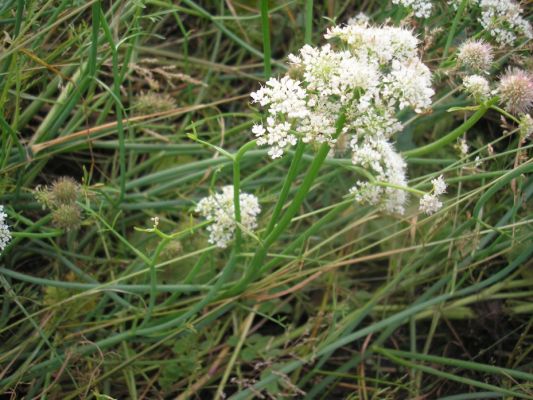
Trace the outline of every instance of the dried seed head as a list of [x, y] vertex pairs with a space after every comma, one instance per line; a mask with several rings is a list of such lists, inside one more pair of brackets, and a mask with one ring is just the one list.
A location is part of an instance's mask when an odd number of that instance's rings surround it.
[[175, 100], [168, 94], [164, 93], [150, 92], [146, 92], [148, 93], [143, 93], [134, 100], [134, 107], [137, 114], [149, 114], [151, 113], [168, 111], [177, 107]]
[[79, 206], [75, 204], [60, 204], [52, 213], [52, 219], [53, 225], [58, 228], [63, 229], [67, 231], [78, 230], [81, 224], [81, 212]]
[[49, 193], [49, 201], [52, 206], [58, 207], [64, 204], [71, 204], [75, 202], [78, 198], [80, 186], [73, 178], [64, 176], [66, 177], [61, 177], [54, 182], [51, 187]]
[[500, 81], [498, 89], [498, 93], [501, 99], [501, 102], [506, 110], [514, 114], [528, 113], [533, 105], [533, 80], [531, 74], [525, 71], [515, 68], [507, 71]]
[[182, 254], [183, 254], [183, 246], [181, 242], [179, 241], [171, 241], [165, 248], [161, 253], [160, 257], [161, 261], [167, 261], [177, 257]]

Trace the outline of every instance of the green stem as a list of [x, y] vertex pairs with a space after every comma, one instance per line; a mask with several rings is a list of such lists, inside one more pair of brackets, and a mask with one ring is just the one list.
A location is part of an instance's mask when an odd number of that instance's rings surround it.
[[268, 0], [262, 0], [260, 5], [261, 9], [261, 17], [263, 40], [264, 68], [264, 75], [267, 80], [271, 77], [271, 55], [270, 32], [269, 9]]
[[290, 253], [305, 242], [309, 237], [320, 231], [322, 227], [336, 218], [341, 213], [351, 206], [352, 202], [342, 202], [332, 209], [319, 220], [312, 224], [311, 227], [304, 232], [298, 235], [296, 239], [289, 244], [285, 246], [283, 251], [279, 256], [274, 258], [261, 267], [260, 273], [265, 273], [272, 269], [279, 261], [285, 258], [281, 257]]
[[[150, 292], [152, 286], [144, 284], [117, 284], [112, 282], [106, 283], [88, 283], [64, 281], [55, 280], [40, 278], [14, 271], [6, 268], [0, 267], [0, 273], [11, 278], [22, 282], [26, 282], [41, 286], [54, 287], [66, 289], [90, 291], [93, 293], [108, 291], [119, 291], [133, 293], [145, 293]], [[190, 293], [212, 289], [209, 285], [172, 284], [171, 284], [159, 285], [155, 288], [157, 292], [184, 293]]]
[[305, 24], [304, 39], [306, 44], [312, 44], [312, 38], [313, 16], [313, 0], [306, 0], [305, 7]]
[[[243, 277], [226, 295], [232, 295], [240, 293], [250, 282], [254, 280], [259, 272], [265, 258], [270, 247], [285, 230], [291, 222], [293, 217], [297, 212], [304, 200], [314, 181], [317, 176], [320, 169], [330, 150], [329, 144], [323, 143], [319, 149], [312, 164], [309, 169], [295, 197], [279, 222], [272, 231], [265, 239], [255, 254], [248, 269]], [[336, 125], [336, 138], [340, 133], [344, 125], [346, 117], [344, 113], [339, 116]]]
[[145, 316], [142, 322], [139, 326], [139, 328], [146, 326], [150, 320], [154, 309], [157, 296], [157, 275], [156, 266], [159, 255], [170, 241], [170, 239], [162, 239], [158, 245], [155, 251], [150, 264], [149, 263], [150, 275], [150, 294], [148, 308], [146, 312]]
[[33, 239], [44, 238], [49, 238], [61, 236], [65, 233], [61, 230], [53, 230], [55, 231], [45, 232], [12, 232], [11, 234], [13, 238], [29, 238]]
[[419, 190], [416, 189], [411, 187], [405, 186], [396, 185], [388, 182], [378, 181], [373, 181], [372, 183], [376, 185], [376, 186], [387, 187], [412, 193], [417, 195], [422, 196], [426, 194], [426, 192]]
[[241, 147], [238, 151], [233, 158], [233, 183], [234, 189], [233, 193], [234, 199], [234, 216], [236, 223], [235, 237], [234, 246], [234, 251], [237, 258], [239, 254], [241, 246], [242, 238], [241, 216], [240, 199], [240, 164], [242, 159], [247, 151], [253, 149], [257, 144], [256, 140], [252, 140]]
[[273, 212], [266, 231], [267, 236], [271, 233], [286, 201], [292, 184], [296, 177], [299, 170], [301, 160], [306, 146], [304, 142], [299, 141], [296, 148], [289, 170], [284, 181], [283, 185]]
[[404, 157], [415, 157], [434, 152], [450, 143], [454, 142], [458, 138], [464, 134], [478, 122], [493, 105], [497, 102], [498, 98], [493, 98], [480, 106], [478, 110], [466, 121], [460, 126], [445, 136], [434, 142], [429, 144], [403, 153]]
[[467, 4], [469, 0], [462, 0], [461, 4], [459, 5], [458, 9], [451, 26], [447, 39], [443, 53], [443, 62], [441, 63], [441, 67], [444, 64], [448, 55], [449, 49], [453, 41], [458, 24], [460, 19], [463, 14]]
[[398, 357], [391, 352], [379, 347], [373, 349], [377, 353], [382, 355], [397, 364], [410, 368], [416, 369], [432, 375], [458, 382], [464, 384], [506, 394], [514, 397], [525, 398], [530, 398], [528, 395], [513, 391], [507, 389], [477, 381], [473, 379], [462, 377], [435, 369], [430, 367], [428, 367], [411, 362]]
[[520, 122], [517, 118], [501, 108], [497, 106], [494, 105], [490, 108], [498, 112], [507, 118], [512, 120], [513, 121], [518, 124], [520, 124]]
[[100, 6], [101, 17], [100, 21], [106, 38], [112, 51], [113, 94], [113, 98], [115, 103], [116, 122], [119, 144], [119, 181], [120, 191], [118, 203], [122, 203], [124, 199], [126, 188], [126, 163], [125, 140], [123, 125], [123, 106], [120, 100], [121, 94], [120, 90], [121, 82], [121, 75], [119, 68], [118, 49], [114, 42], [112, 33]]

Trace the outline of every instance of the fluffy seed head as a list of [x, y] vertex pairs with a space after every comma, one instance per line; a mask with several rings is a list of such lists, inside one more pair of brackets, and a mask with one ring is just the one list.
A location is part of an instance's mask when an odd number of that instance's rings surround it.
[[533, 105], [533, 80], [531, 74], [525, 71], [515, 68], [507, 71], [500, 81], [498, 89], [502, 104], [507, 111], [517, 114], [529, 112]]
[[470, 40], [463, 43], [459, 48], [457, 59], [460, 65], [475, 72], [480, 72], [489, 70], [493, 61], [493, 56], [492, 47], [486, 42], [479, 40]]
[[58, 228], [68, 231], [76, 230], [80, 227], [81, 223], [81, 212], [79, 207], [75, 204], [62, 204], [55, 209], [52, 213], [52, 223]]
[[4, 211], [4, 206], [0, 204], [0, 254], [5, 248], [11, 239], [11, 234], [9, 228], [9, 227], [6, 221], [7, 217], [7, 215]]

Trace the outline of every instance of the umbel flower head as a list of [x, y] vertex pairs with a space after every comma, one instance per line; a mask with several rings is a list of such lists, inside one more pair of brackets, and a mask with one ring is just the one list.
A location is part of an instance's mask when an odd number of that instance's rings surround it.
[[11, 234], [9, 228], [9, 227], [6, 221], [7, 217], [7, 215], [4, 211], [4, 206], [0, 204], [0, 254], [2, 253], [9, 242], [10, 242], [11, 238]]
[[[266, 117], [262, 123], [254, 126], [252, 131], [258, 139], [258, 144], [269, 146], [269, 155], [273, 158], [281, 157], [287, 148], [296, 144], [298, 140], [318, 146], [324, 144], [333, 147], [339, 138], [345, 143], [351, 143], [352, 163], [366, 169], [380, 181], [402, 187], [406, 186], [405, 163], [390, 141], [391, 136], [403, 129], [396, 115], [400, 110], [411, 109], [420, 114], [431, 106], [431, 98], [434, 92], [431, 86], [431, 73], [418, 56], [417, 46], [419, 42], [410, 30], [389, 26], [371, 27], [365, 18], [354, 18], [346, 26], [333, 26], [324, 37], [332, 42], [319, 47], [304, 45], [297, 55], [289, 55], [289, 61], [297, 74], [268, 80], [265, 86], [251, 94], [252, 100], [266, 109]], [[363, 179], [356, 182], [351, 191], [356, 201], [378, 205], [383, 210], [390, 213], [403, 213], [407, 196], [403, 190], [370, 183]], [[340, 115], [345, 115], [345, 121], [340, 133], [336, 125]]]
[[[494, 41], [500, 45], [512, 45], [518, 40], [524, 38], [530, 39], [533, 38], [533, 32], [530, 23], [522, 16], [523, 12], [519, 5], [519, 1], [507, 0], [467, 0], [467, 7], [477, 8], [480, 12], [477, 19], [486, 32], [491, 36]], [[456, 11], [463, 0], [448, 0]]]
[[287, 147], [295, 145], [298, 140], [319, 145], [325, 143], [333, 146], [336, 140], [336, 122], [341, 112], [347, 114], [343, 133], [352, 132], [358, 135], [377, 135], [388, 137], [402, 129], [401, 125], [395, 117], [396, 112], [410, 107], [421, 113], [431, 105], [431, 96], [435, 93], [431, 87], [431, 75], [429, 70], [421, 61], [417, 53], [418, 41], [409, 30], [393, 27], [370, 27], [360, 20], [353, 20], [352, 24], [341, 27], [337, 26], [330, 29], [325, 37], [334, 41], [321, 47], [304, 46], [298, 54], [288, 56], [294, 71], [299, 71], [299, 79], [287, 76], [269, 79], [264, 87], [251, 94], [252, 100], [266, 109], [266, 117], [262, 124], [255, 125], [251, 130], [258, 139], [258, 145], [269, 145], [269, 155], [273, 158], [281, 157]]
[[522, 10], [517, 2], [510, 0], [479, 0], [479, 5], [481, 9], [481, 13], [480, 22], [484, 29], [493, 37], [495, 41], [502, 45], [508, 45], [513, 44], [521, 35], [531, 40], [533, 33], [530, 23], [522, 17]]
[[[197, 205], [195, 211], [213, 223], [207, 227], [209, 234], [209, 243], [213, 244], [220, 248], [226, 248], [233, 238], [237, 227], [237, 222], [235, 221], [234, 190], [234, 186], [223, 186], [220, 193], [216, 193], [210, 196], [203, 198]], [[244, 231], [254, 231], [257, 226], [257, 217], [261, 210], [256, 196], [245, 193], [240, 193], [239, 198], [241, 218], [241, 226]]]
[[517, 114], [526, 113], [533, 107], [533, 79], [532, 74], [517, 68], [509, 69], [502, 77], [499, 82], [498, 91], [501, 101], [507, 111]]
[[419, 210], [429, 215], [433, 214], [442, 208], [443, 204], [438, 197], [446, 192], [447, 185], [444, 180], [442, 175], [432, 180], [433, 188], [432, 193], [424, 194], [420, 200]]
[[458, 52], [457, 59], [460, 65], [474, 72], [485, 72], [489, 70], [493, 61], [493, 54], [492, 47], [487, 43], [481, 40], [468, 40], [461, 45]]
[[471, 75], [464, 78], [463, 83], [466, 92], [470, 95], [476, 100], [479, 101], [487, 99], [490, 95], [490, 88], [489, 83], [485, 77], [478, 75]]
[[[402, 187], [407, 187], [406, 172], [406, 164], [402, 157], [395, 151], [392, 144], [386, 140], [381, 138], [377, 139], [362, 139], [358, 137], [354, 137], [350, 145], [353, 152], [352, 159], [352, 163], [363, 168], [371, 173], [378, 180]], [[375, 185], [365, 181], [357, 181], [355, 185], [350, 191], [358, 203], [365, 203], [376, 205], [383, 211], [390, 214], [404, 214], [404, 206], [407, 200], [407, 192], [403, 190], [390, 187], [383, 187]]]

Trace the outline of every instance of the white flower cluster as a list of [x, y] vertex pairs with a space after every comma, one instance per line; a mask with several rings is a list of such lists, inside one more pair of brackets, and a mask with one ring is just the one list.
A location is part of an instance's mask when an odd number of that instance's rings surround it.
[[432, 2], [425, 0], [392, 0], [392, 4], [399, 4], [406, 8], [410, 8], [413, 12], [416, 17], [421, 18], [426, 18], [430, 17], [432, 9]]
[[11, 234], [9, 228], [6, 221], [7, 217], [7, 215], [4, 211], [4, 206], [0, 204], [0, 253], [3, 251], [11, 239]]
[[[223, 186], [222, 192], [203, 198], [197, 205], [195, 211], [199, 213], [207, 219], [214, 222], [206, 228], [210, 234], [208, 242], [222, 248], [226, 248], [233, 238], [237, 225], [235, 220], [234, 195], [234, 186]], [[253, 231], [257, 226], [257, 217], [261, 210], [256, 196], [245, 193], [240, 193], [239, 197], [241, 216], [241, 225], [244, 231]]]
[[290, 55], [289, 60], [300, 79], [285, 76], [279, 79], [270, 78], [264, 87], [251, 94], [252, 100], [266, 108], [267, 116], [263, 124], [257, 124], [252, 129], [260, 145], [269, 145], [269, 155], [273, 158], [281, 157], [288, 146], [296, 145], [298, 138], [307, 143], [321, 144], [326, 143], [335, 144], [336, 121], [342, 112], [348, 117], [343, 132], [353, 131], [357, 134], [382, 134], [387, 137], [400, 130], [402, 126], [394, 116], [398, 111], [410, 106], [419, 112], [431, 106], [431, 96], [435, 93], [431, 88], [431, 75], [429, 70], [419, 59], [417, 53], [418, 41], [410, 31], [394, 27], [371, 27], [356, 19], [348, 26], [331, 28], [325, 36], [329, 39], [337, 38], [341, 42], [338, 50], [329, 43], [321, 47], [304, 46], [297, 55]]
[[[400, 110], [411, 108], [418, 112], [422, 112], [431, 106], [431, 98], [434, 92], [431, 86], [431, 72], [419, 59], [417, 48], [419, 42], [410, 30], [387, 26], [379, 27], [369, 26], [365, 18], [354, 18], [346, 26], [336, 26], [329, 29], [324, 38], [336, 41], [321, 47], [304, 46], [297, 55], [290, 55], [291, 77], [272, 78], [261, 89], [251, 94], [253, 101], [266, 108], [267, 115], [263, 124], [257, 124], [252, 129], [260, 145], [269, 145], [269, 155], [273, 158], [281, 157], [287, 147], [295, 145], [298, 140], [317, 145], [325, 143], [332, 146], [336, 143], [338, 134], [352, 136], [342, 141], [351, 143], [354, 164], [370, 170], [379, 181], [398, 186], [406, 186], [405, 163], [389, 141], [390, 137], [402, 129], [402, 125], [395, 116]], [[359, 181], [352, 190], [357, 201], [372, 203], [391, 213], [403, 213], [407, 195], [401, 190], [382, 187]], [[341, 132], [337, 132], [336, 124], [340, 115], [346, 116]]]
[[[469, 0], [469, 6], [474, 5], [480, 8], [481, 13], [477, 20], [482, 26], [499, 45], [513, 45], [521, 36], [529, 39], [533, 38], [533, 31], [530, 22], [522, 16], [522, 10], [519, 4], [512, 0]], [[456, 10], [462, 0], [450, 0], [449, 2]]]
[[475, 100], [480, 101], [486, 99], [490, 96], [490, 90], [489, 83], [487, 79], [479, 75], [471, 75], [464, 78], [463, 83], [466, 92], [472, 96]]
[[[360, 137], [355, 136], [350, 143], [351, 148], [353, 152], [352, 159], [353, 164], [362, 167], [372, 174], [378, 181], [385, 182], [394, 186], [403, 187], [407, 187], [406, 172], [406, 164], [402, 157], [395, 151], [391, 143], [385, 140], [372, 138], [365, 139]], [[364, 181], [357, 181], [355, 185], [350, 191], [355, 197], [355, 200], [360, 203], [367, 203], [377, 205], [382, 210], [390, 214], [396, 213], [400, 214], [404, 214], [404, 206], [407, 200], [407, 191], [397, 188], [380, 186]]]
[[424, 194], [420, 200], [419, 210], [424, 213], [430, 215], [436, 212], [442, 208], [443, 204], [437, 197], [447, 192], [446, 191], [447, 186], [444, 180], [442, 175], [432, 180], [433, 188], [432, 193]]
[[522, 11], [519, 5], [511, 0], [480, 0], [479, 5], [481, 9], [481, 14], [480, 23], [499, 44], [506, 45], [513, 44], [516, 40], [518, 35], [523, 35], [529, 39], [533, 38], [533, 32], [530, 23], [521, 16]]

